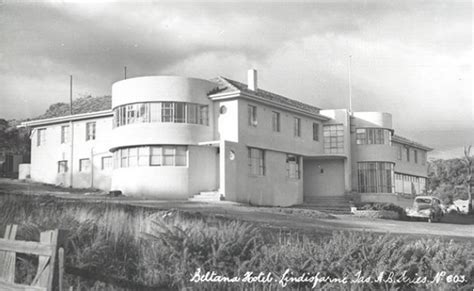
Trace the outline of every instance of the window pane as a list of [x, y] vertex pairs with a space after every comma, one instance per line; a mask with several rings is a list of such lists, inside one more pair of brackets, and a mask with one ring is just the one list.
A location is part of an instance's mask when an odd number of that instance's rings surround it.
[[163, 102], [162, 105], [162, 122], [173, 122], [173, 117], [174, 115], [173, 110], [174, 112], [174, 107], [172, 102]]
[[184, 123], [185, 121], [185, 103], [175, 103], [174, 122], [179, 123]]

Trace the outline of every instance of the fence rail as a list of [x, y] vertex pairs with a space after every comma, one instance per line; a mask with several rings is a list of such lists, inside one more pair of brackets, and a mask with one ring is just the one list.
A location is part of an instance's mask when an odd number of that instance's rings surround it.
[[[60, 230], [51, 230], [40, 233], [40, 242], [26, 241], [21, 241], [15, 240], [16, 237], [17, 225], [8, 225], [5, 232], [4, 238], [0, 240], [0, 290], [11, 291], [21, 290], [30, 291], [52, 291], [53, 289], [62, 291], [62, 274], [60, 274], [64, 264], [63, 256], [59, 256], [59, 260], [57, 260], [58, 251], [61, 255], [64, 251], [59, 249], [59, 238], [64, 237], [60, 234]], [[38, 265], [36, 274], [30, 286], [26, 285], [15, 283], [15, 265], [17, 253], [20, 253], [38, 256]]]

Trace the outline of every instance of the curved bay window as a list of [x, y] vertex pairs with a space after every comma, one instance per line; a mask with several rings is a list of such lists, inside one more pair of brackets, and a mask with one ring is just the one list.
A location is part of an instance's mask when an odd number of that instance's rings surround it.
[[177, 102], [147, 102], [143, 103], [137, 103], [119, 106], [114, 109], [114, 126], [117, 127], [129, 124], [138, 123], [153, 123], [157, 122], [170, 123], [183, 123], [194, 124], [209, 125], [208, 117], [209, 113], [208, 105], [202, 105], [193, 103]]
[[391, 143], [391, 135], [392, 135], [390, 130], [382, 128], [357, 128], [356, 131], [356, 142], [358, 145], [373, 144], [385, 144], [390, 145]]
[[137, 167], [148, 166], [187, 166], [187, 146], [140, 146], [136, 147], [131, 147], [119, 149], [114, 152], [114, 162], [115, 168]]
[[358, 184], [360, 193], [394, 193], [394, 164], [387, 162], [358, 162]]

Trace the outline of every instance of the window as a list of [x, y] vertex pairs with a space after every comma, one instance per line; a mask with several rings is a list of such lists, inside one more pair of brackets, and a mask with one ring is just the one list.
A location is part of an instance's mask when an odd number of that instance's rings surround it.
[[410, 160], [410, 150], [407, 146], [405, 149], [406, 155], [406, 161], [409, 162]]
[[185, 103], [174, 103], [175, 107], [174, 116], [174, 122], [177, 123], [183, 123], [186, 121], [186, 117], [185, 114], [186, 110]]
[[94, 122], [90, 122], [86, 123], [86, 141], [91, 140], [95, 140], [96, 136], [96, 123]]
[[364, 193], [394, 193], [394, 173], [393, 171], [394, 167], [394, 163], [384, 162], [358, 162], [358, 178], [359, 192]]
[[162, 114], [161, 112], [162, 118], [162, 122], [173, 122], [174, 112], [174, 107], [172, 102], [163, 102], [162, 105]]
[[398, 145], [397, 146], [397, 159], [400, 160], [402, 159], [402, 146]]
[[64, 144], [69, 142], [70, 137], [70, 129], [69, 125], [64, 125], [66, 126], [61, 126], [61, 144]]
[[161, 166], [162, 164], [162, 149], [163, 148], [154, 146], [150, 148], [151, 150], [151, 158], [150, 165], [153, 166]]
[[117, 167], [132, 167], [155, 166], [187, 166], [187, 146], [143, 146], [141, 147], [133, 147], [121, 149], [118, 150], [114, 153]]
[[424, 177], [413, 176], [400, 173], [395, 173], [395, 192], [398, 193], [408, 194], [413, 196], [419, 194], [426, 192], [426, 178]]
[[319, 141], [319, 124], [317, 123], [313, 123], [313, 140], [315, 141]]
[[390, 145], [391, 143], [391, 134], [390, 130], [381, 128], [359, 128], [357, 129], [356, 130], [356, 144], [360, 145], [367, 144], [385, 144]]
[[286, 160], [287, 176], [289, 178], [296, 179], [300, 179], [300, 164], [299, 162], [300, 160], [299, 156], [287, 154]]
[[328, 154], [340, 153], [344, 153], [344, 129], [342, 124], [336, 124], [332, 125], [323, 125], [324, 147], [324, 152]]
[[159, 103], [150, 103], [150, 122], [161, 122], [162, 120], [162, 114], [161, 116], [162, 111], [161, 106], [163, 104]]
[[421, 161], [422, 165], [426, 165], [426, 153], [425, 151], [421, 151]]
[[278, 112], [272, 111], [272, 128], [274, 132], [280, 132], [280, 113]]
[[166, 122], [183, 123], [209, 125], [209, 118], [208, 105], [201, 105], [192, 103], [178, 102], [146, 102], [144, 103], [138, 103], [119, 106], [114, 109], [114, 126], [117, 127], [133, 123]]
[[101, 162], [101, 169], [104, 170], [111, 169], [112, 167], [112, 157], [110, 156], [104, 156], [106, 157], [102, 157]]
[[418, 163], [418, 151], [416, 150], [414, 150], [414, 162], [417, 163]]
[[121, 157], [120, 161], [121, 159], [120, 167], [128, 167], [129, 163], [128, 164], [129, 160], [128, 159], [129, 149], [127, 148], [120, 150]]
[[46, 138], [46, 129], [38, 129], [37, 132], [37, 146], [39, 146], [45, 144]]
[[139, 147], [138, 150], [138, 166], [148, 166], [150, 161], [150, 148], [148, 147]]
[[61, 160], [63, 161], [58, 161], [58, 173], [64, 173], [68, 171], [68, 162], [65, 160]]
[[296, 117], [294, 119], [294, 136], [296, 137], [300, 137], [301, 135], [301, 119]]
[[248, 105], [248, 125], [254, 127], [258, 126], [257, 125], [257, 107], [252, 105]]
[[187, 122], [191, 124], [197, 124], [198, 122], [198, 105], [196, 104], [188, 104], [187, 107]]
[[207, 105], [201, 105], [199, 109], [199, 124], [205, 125], [209, 125], [209, 110]]
[[138, 148], [136, 147], [131, 147], [133, 148], [129, 148], [128, 155], [128, 167], [136, 167], [138, 164]]
[[79, 162], [79, 171], [82, 172], [86, 172], [90, 171], [91, 163], [90, 165], [90, 160], [88, 159], [80, 159]]
[[264, 150], [253, 148], [249, 148], [248, 150], [248, 154], [249, 162], [248, 160], [249, 166], [249, 170], [251, 175], [259, 176], [263, 176], [265, 173]]

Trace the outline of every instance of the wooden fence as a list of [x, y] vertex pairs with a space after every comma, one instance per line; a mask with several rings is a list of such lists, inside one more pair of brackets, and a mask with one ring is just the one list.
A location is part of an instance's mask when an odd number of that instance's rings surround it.
[[[0, 238], [0, 290], [5, 291], [44, 291], [63, 290], [64, 255], [64, 250], [61, 246], [60, 242], [64, 236], [60, 230], [51, 230], [40, 233], [40, 242], [14, 240], [16, 239], [17, 225], [8, 225], [5, 232], [4, 239]], [[38, 256], [38, 265], [35, 277], [30, 285], [26, 285], [15, 283], [15, 265], [17, 253], [20, 253]]]

